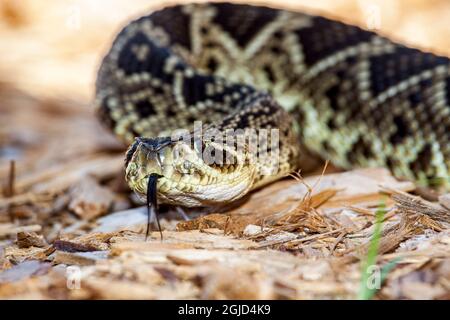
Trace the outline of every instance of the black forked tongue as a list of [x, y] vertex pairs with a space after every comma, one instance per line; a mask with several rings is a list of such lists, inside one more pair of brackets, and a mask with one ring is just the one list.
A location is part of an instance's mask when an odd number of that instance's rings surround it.
[[147, 239], [149, 234], [151, 217], [151, 209], [152, 207], [155, 214], [157, 225], [160, 233], [161, 241], [163, 240], [163, 237], [160, 224], [158, 215], [157, 194], [157, 182], [160, 177], [162, 177], [161, 175], [154, 173], [153, 173], [149, 175], [149, 176], [147, 188], [147, 213], [148, 217], [146, 234], [145, 238], [145, 242]]

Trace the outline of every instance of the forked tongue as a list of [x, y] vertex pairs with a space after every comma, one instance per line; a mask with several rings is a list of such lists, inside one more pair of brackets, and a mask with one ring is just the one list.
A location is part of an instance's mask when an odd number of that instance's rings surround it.
[[161, 175], [155, 173], [151, 173], [148, 180], [147, 191], [147, 213], [148, 217], [147, 224], [147, 228], [146, 232], [145, 241], [147, 240], [149, 234], [151, 217], [151, 209], [152, 207], [155, 214], [157, 225], [160, 233], [161, 241], [163, 240], [163, 237], [160, 224], [158, 215], [157, 196], [157, 182]]

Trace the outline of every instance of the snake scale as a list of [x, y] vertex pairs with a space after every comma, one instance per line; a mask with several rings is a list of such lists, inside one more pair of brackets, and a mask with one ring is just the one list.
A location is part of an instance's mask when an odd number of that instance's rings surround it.
[[[317, 156], [343, 168], [382, 166], [389, 168], [395, 176], [449, 188], [450, 156], [450, 62], [447, 58], [397, 44], [373, 32], [322, 17], [259, 6], [223, 3], [207, 3], [169, 6], [131, 22], [117, 36], [99, 69], [96, 87], [96, 106], [101, 119], [124, 141], [130, 144], [126, 157], [126, 178], [131, 188], [145, 198], [150, 184], [162, 202], [184, 206], [207, 206], [232, 202], [252, 190], [302, 168], [307, 154]], [[206, 133], [213, 129], [217, 133], [234, 132], [232, 146]], [[205, 153], [211, 156], [227, 153], [230, 161], [211, 162], [205, 161]], [[201, 121], [202, 133], [195, 138], [196, 129], [192, 129], [196, 121]], [[189, 128], [187, 133], [175, 136], [171, 133], [178, 128]], [[274, 136], [266, 134], [264, 139], [255, 138], [255, 133], [277, 132]], [[233, 148], [240, 137], [244, 148]], [[252, 141], [256, 143], [256, 156], [249, 146]], [[185, 137], [194, 138], [190, 143]]]

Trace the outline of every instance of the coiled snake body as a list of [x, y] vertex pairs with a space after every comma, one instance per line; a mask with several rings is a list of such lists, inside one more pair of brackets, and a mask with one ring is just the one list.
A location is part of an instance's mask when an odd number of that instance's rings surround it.
[[[302, 168], [303, 155], [307, 152], [324, 158], [343, 168], [374, 166], [386, 166], [397, 176], [449, 186], [450, 154], [450, 59], [403, 46], [371, 32], [321, 17], [263, 7], [222, 3], [172, 6], [155, 12], [132, 22], [120, 32], [104, 60], [98, 73], [96, 103], [101, 118], [120, 138], [131, 144], [126, 157], [126, 178], [132, 189], [144, 197], [150, 177], [158, 176], [157, 190], [158, 198], [165, 202], [187, 206], [198, 206], [225, 203], [235, 200], [255, 188]], [[188, 136], [194, 136], [196, 131], [191, 129], [195, 121], [202, 121], [202, 128], [213, 128], [221, 134], [231, 129], [252, 129], [259, 133], [277, 129], [277, 136], [267, 135], [266, 139], [257, 143], [257, 158], [248, 150], [249, 140], [245, 141], [243, 150], [229, 149], [204, 133], [193, 144], [170, 135], [175, 128], [189, 128]], [[209, 163], [204, 159], [205, 149], [209, 155], [228, 151], [233, 163]], [[261, 152], [263, 143], [267, 151], [276, 148], [277, 154]], [[249, 138], [245, 131], [234, 136]]]

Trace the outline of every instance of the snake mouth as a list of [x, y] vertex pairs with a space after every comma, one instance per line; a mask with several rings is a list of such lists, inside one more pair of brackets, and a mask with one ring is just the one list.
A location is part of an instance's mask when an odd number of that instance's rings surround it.
[[[171, 146], [173, 142], [170, 138], [159, 138], [151, 139], [138, 137], [127, 152], [125, 161], [126, 175], [126, 179], [132, 189], [138, 193], [143, 199], [149, 191], [145, 186], [148, 186], [151, 177], [158, 177], [157, 181], [165, 177], [164, 172], [166, 176], [170, 174], [165, 168], [169, 168], [171, 160], [169, 159], [171, 152]], [[155, 179], [155, 187], [157, 186]]]
[[158, 138], [154, 139], [138, 138], [128, 150], [126, 158], [126, 179], [131, 189], [143, 200], [148, 199], [150, 177], [159, 177], [154, 181], [157, 197], [160, 202], [190, 207], [215, 205], [235, 200], [245, 194], [252, 186], [255, 172], [254, 168], [246, 164], [216, 165], [208, 165], [203, 159], [203, 155], [190, 144], [180, 141], [175, 141], [168, 138]]

